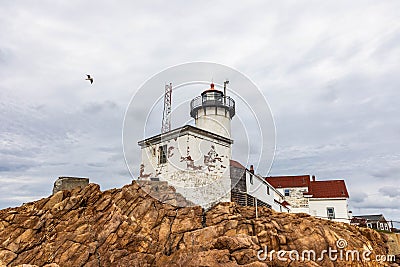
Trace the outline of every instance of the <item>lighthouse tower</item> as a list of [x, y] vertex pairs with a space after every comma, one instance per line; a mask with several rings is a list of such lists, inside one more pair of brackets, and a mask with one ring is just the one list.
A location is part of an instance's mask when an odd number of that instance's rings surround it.
[[190, 104], [190, 114], [195, 120], [196, 126], [186, 125], [145, 139], [138, 142], [142, 153], [142, 162], [140, 166], [140, 173], [138, 179], [142, 180], [165, 181], [175, 188], [176, 192], [180, 194], [192, 203], [207, 208], [218, 202], [231, 202], [231, 183], [230, 172], [231, 146], [233, 142], [231, 138], [231, 120], [235, 113], [235, 102], [221, 91], [215, 89], [213, 82], [209, 89], [205, 90], [201, 95], [193, 99]]
[[190, 114], [195, 120], [195, 125], [199, 128], [222, 136], [231, 139], [231, 120], [235, 113], [235, 103], [233, 99], [228, 96], [224, 95], [223, 91], [216, 90], [213, 83], [211, 83], [210, 88], [206, 90], [199, 96], [195, 98], [191, 101], [190, 108]]

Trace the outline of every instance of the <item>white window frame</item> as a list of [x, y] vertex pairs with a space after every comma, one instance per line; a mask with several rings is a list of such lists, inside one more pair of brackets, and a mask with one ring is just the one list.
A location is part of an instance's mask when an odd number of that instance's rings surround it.
[[[326, 208], [327, 214], [328, 219], [335, 219], [335, 211], [334, 207], [328, 207]], [[329, 209], [332, 209], [333, 212], [331, 213], [330, 214]]]

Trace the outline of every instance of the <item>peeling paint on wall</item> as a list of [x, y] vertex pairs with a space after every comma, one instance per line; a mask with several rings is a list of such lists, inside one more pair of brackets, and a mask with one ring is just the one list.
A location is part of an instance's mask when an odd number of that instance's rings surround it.
[[176, 148], [174, 146], [170, 146], [168, 149], [168, 158], [172, 157], [174, 154], [173, 150]]
[[214, 171], [216, 167], [216, 162], [222, 162], [222, 161], [221, 157], [218, 157], [218, 155], [215, 150], [215, 146], [213, 145], [211, 145], [211, 148], [207, 154], [208, 155], [204, 155], [204, 163], [207, 167], [209, 172], [210, 171]]
[[[214, 139], [196, 132], [189, 132], [176, 137], [175, 135], [168, 140], [163, 139], [146, 146], [142, 147], [142, 164], [140, 176], [142, 179], [159, 178], [160, 181], [166, 181], [189, 200], [204, 207], [208, 207], [210, 202], [214, 203], [220, 201], [230, 201], [230, 168], [228, 168], [230, 163], [230, 143], [223, 141]], [[167, 162], [164, 164], [159, 164], [158, 153], [152, 153], [152, 147], [157, 146], [167, 145]]]
[[144, 171], [145, 171], [145, 167], [144, 164], [141, 164], [140, 167], [140, 173], [139, 177], [142, 178], [148, 178], [153, 174], [151, 173], [145, 174]]
[[202, 170], [203, 166], [197, 166], [194, 164], [194, 160], [192, 159], [190, 155], [186, 157], [181, 157], [181, 158], [180, 162], [185, 161], [187, 165], [186, 168], [190, 170]]

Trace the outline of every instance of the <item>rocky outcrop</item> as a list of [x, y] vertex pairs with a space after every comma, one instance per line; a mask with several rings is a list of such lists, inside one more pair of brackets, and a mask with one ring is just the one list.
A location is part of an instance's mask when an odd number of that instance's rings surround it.
[[150, 196], [164, 203], [179, 207], [184, 207], [195, 206], [195, 204], [185, 198], [180, 194], [176, 192], [176, 189], [172, 186], [168, 185], [168, 181], [159, 181], [141, 180], [137, 181], [137, 182], [142, 190]]
[[[98, 185], [90, 184], [83, 189], [79, 188], [69, 191], [61, 191], [50, 197], [15, 208], [10, 208], [0, 211], [0, 265], [15, 266], [26, 264], [41, 266], [94, 266], [330, 266], [382, 266], [372, 259], [376, 254], [387, 254], [384, 237], [372, 230], [314, 218], [304, 214], [292, 214], [278, 213], [264, 207], [259, 207], [257, 219], [254, 207], [240, 207], [233, 203], [220, 203], [206, 212], [199, 206], [177, 208], [169, 204], [162, 204], [143, 191], [136, 182], [122, 188], [101, 192]], [[332, 262], [326, 253], [321, 260], [280, 260], [275, 253], [272, 258], [263, 260], [264, 253], [260, 253], [260, 260], [257, 255], [260, 250], [296, 250], [300, 253], [304, 250], [314, 250], [318, 256], [326, 249], [337, 249], [337, 242], [340, 238], [347, 241], [346, 250], [371, 251], [370, 262], [337, 260]]]
[[387, 243], [389, 250], [388, 249], [389, 255], [396, 255], [396, 261], [395, 261], [398, 265], [396, 266], [400, 266], [400, 233], [386, 233], [383, 235], [385, 235], [387, 239]]

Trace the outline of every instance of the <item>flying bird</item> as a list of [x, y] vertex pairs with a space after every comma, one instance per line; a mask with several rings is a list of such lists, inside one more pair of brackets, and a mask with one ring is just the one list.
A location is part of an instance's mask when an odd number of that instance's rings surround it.
[[93, 82], [93, 78], [89, 75], [87, 73], [87, 78], [84, 80], [89, 80], [92, 85]]

